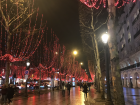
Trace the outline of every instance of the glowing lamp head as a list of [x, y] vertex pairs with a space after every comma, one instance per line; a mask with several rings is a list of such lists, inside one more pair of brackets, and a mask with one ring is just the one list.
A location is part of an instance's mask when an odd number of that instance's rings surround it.
[[30, 62], [28, 60], [26, 63], [26, 66], [30, 66]]
[[102, 35], [102, 40], [104, 44], [105, 42], [105, 45], [108, 41], [109, 35], [107, 33]]
[[82, 61], [80, 64], [83, 65]]
[[58, 52], [55, 52], [55, 54], [58, 54]]
[[73, 54], [76, 55], [77, 55], [78, 52], [77, 51], [73, 51]]

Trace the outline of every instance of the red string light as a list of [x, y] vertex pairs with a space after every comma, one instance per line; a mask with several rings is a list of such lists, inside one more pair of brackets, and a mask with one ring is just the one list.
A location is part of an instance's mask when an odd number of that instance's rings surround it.
[[[106, 0], [80, 0], [80, 1], [90, 8], [92, 8], [99, 9], [99, 8], [101, 5], [102, 3], [104, 8], [106, 7]], [[131, 2], [135, 3], [137, 1], [135, 0], [126, 0], [128, 1], [122, 0], [117, 0], [114, 5], [118, 8], [121, 8], [123, 6], [127, 3]]]

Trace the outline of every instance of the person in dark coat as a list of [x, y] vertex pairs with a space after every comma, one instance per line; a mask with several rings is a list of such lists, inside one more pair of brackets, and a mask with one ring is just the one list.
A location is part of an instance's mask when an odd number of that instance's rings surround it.
[[7, 93], [7, 89], [5, 84], [4, 83], [1, 91], [2, 97], [1, 101], [3, 105], [3, 101], [5, 104], [6, 102], [7, 97], [6, 99]]
[[67, 89], [69, 93], [68, 93], [70, 96], [70, 91], [71, 85], [68, 81], [67, 88]]
[[62, 95], [65, 96], [65, 83], [63, 81], [62, 86]]
[[87, 97], [88, 88], [87, 90], [88, 87], [86, 83], [84, 83], [83, 87], [84, 97], [86, 94], [86, 99]]
[[14, 92], [14, 87], [13, 89], [11, 85], [9, 85], [8, 90], [7, 99], [8, 97], [8, 103], [9, 105], [11, 101], [12, 103], [11, 99], [13, 98]]

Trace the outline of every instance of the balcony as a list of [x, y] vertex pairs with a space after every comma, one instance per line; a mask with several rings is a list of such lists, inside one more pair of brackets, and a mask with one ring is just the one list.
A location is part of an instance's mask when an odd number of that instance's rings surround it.
[[124, 50], [125, 46], [125, 43], [121, 49], [121, 52]]
[[132, 23], [132, 25], [134, 25], [138, 19], [139, 17], [139, 13]]
[[130, 69], [137, 68], [135, 67], [140, 67], [140, 62], [135, 64], [134, 64], [121, 69], [120, 70], [120, 71], [124, 71]]
[[134, 35], [134, 40], [139, 34], [140, 36], [140, 30]]
[[128, 15], [128, 13], [126, 16], [127, 19]]
[[126, 24], [126, 20], [125, 19], [124, 24]]
[[129, 26], [128, 25], [127, 30], [129, 30]]
[[120, 40], [120, 43], [123, 39], [123, 36]]
[[134, 2], [129, 12], [129, 14], [130, 14], [135, 6], [135, 4]]
[[129, 38], [128, 41], [128, 43], [132, 40]]

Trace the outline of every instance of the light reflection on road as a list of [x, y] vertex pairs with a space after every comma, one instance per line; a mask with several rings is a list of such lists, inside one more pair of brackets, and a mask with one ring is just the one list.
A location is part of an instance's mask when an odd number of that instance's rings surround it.
[[[30, 97], [26, 98], [21, 97], [20, 99], [16, 100], [16, 97], [15, 99], [11, 105], [85, 105], [84, 102], [85, 101], [84, 98], [84, 94], [82, 91], [81, 92], [79, 87], [74, 87], [72, 88], [71, 89], [70, 95], [69, 97], [68, 93], [66, 89], [65, 96], [65, 97], [62, 96], [62, 92], [61, 90], [57, 90], [46, 93], [39, 96], [40, 95], [34, 95]], [[29, 91], [31, 91], [30, 89]]]

